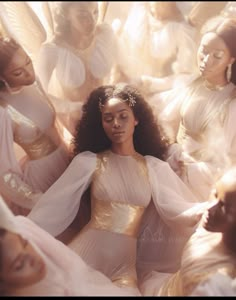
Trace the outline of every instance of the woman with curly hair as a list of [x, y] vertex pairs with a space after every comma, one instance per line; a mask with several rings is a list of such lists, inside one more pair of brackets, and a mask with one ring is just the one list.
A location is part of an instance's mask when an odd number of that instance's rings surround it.
[[[85, 190], [90, 186], [91, 194], [91, 218], [87, 225], [77, 235], [69, 245], [88, 265], [103, 273], [116, 285], [126, 288], [127, 292], [133, 291], [134, 295], [140, 294], [136, 268], [137, 252], [144, 252], [146, 244], [142, 247], [147, 230], [152, 233], [146, 213], [151, 202], [153, 203], [159, 220], [170, 228], [170, 236], [189, 236], [198, 222], [200, 206], [196, 205], [195, 198], [164, 160], [167, 147], [167, 142], [163, 139], [150, 107], [138, 90], [131, 86], [124, 84], [100, 86], [92, 92], [83, 108], [83, 115], [77, 127], [77, 133], [74, 141], [75, 147], [75, 156], [69, 167], [60, 178], [39, 201], [29, 215], [31, 219], [55, 237], [69, 226], [75, 217], [80, 206], [81, 197]], [[156, 256], [168, 260], [163, 253], [156, 252]], [[57, 214], [51, 215], [57, 206]], [[140, 245], [136, 243], [140, 238]], [[172, 247], [175, 253], [176, 248]]]

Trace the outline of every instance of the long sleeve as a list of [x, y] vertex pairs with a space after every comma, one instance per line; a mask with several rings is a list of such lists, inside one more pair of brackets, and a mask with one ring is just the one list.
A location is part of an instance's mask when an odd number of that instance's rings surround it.
[[23, 174], [21, 169], [17, 161], [14, 151], [14, 147], [13, 128], [12, 121], [8, 113], [7, 108], [0, 107], [0, 118], [1, 122], [0, 135], [0, 189], [1, 193], [7, 201], [12, 202], [23, 208], [31, 209], [34, 205], [40, 195], [37, 191], [35, 191], [27, 184], [23, 180]]
[[42, 83], [43, 87], [48, 92], [48, 88], [53, 71], [56, 67], [58, 56], [58, 54], [54, 45], [49, 43], [46, 43], [41, 46], [37, 59], [36, 67], [37, 73]]
[[175, 231], [181, 233], [185, 232], [188, 234], [192, 232], [194, 228], [197, 224], [200, 219], [200, 215], [206, 205], [203, 203], [196, 203], [199, 201], [197, 199], [183, 182], [175, 173], [171, 168], [168, 163], [164, 162], [152, 157], [148, 156], [146, 158], [148, 163], [149, 171], [149, 176], [151, 184], [152, 190], [152, 198], [155, 206], [162, 220]]
[[32, 220], [41, 227], [53, 235], [56, 236], [63, 232], [73, 221], [79, 209], [81, 197], [83, 193], [89, 186], [92, 180], [92, 177], [96, 167], [96, 154], [86, 151], [76, 156], [66, 170], [61, 176], [48, 190], [40, 199], [28, 216]]

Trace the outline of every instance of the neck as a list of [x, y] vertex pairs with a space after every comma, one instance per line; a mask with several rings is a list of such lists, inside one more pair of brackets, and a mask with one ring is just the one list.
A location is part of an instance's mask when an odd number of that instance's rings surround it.
[[133, 143], [131, 145], [117, 144], [113, 144], [111, 148], [111, 151], [115, 153], [116, 154], [124, 156], [128, 156], [133, 155], [136, 153]]
[[228, 82], [225, 76], [224, 75], [220, 77], [219, 76], [215, 77], [208, 78], [204, 78], [205, 82], [206, 82], [210, 85], [215, 86], [223, 86], [227, 84]]
[[20, 92], [22, 90], [24, 86], [18, 87], [13, 88], [9, 86], [7, 86], [4, 90], [4, 92], [6, 92], [10, 94], [16, 94]]
[[92, 33], [89, 35], [87, 35], [79, 34], [78, 31], [72, 28], [71, 27], [71, 31], [69, 39], [68, 39], [71, 45], [72, 46], [76, 49], [80, 49], [82, 50], [88, 48], [91, 44], [94, 38], [94, 34]]
[[233, 226], [233, 227], [222, 234], [222, 240], [227, 249], [236, 255], [236, 244], [235, 235], [236, 225]]
[[208, 89], [215, 90], [219, 90], [225, 87], [228, 83], [228, 81], [224, 78], [220, 79], [204, 79], [204, 84]]

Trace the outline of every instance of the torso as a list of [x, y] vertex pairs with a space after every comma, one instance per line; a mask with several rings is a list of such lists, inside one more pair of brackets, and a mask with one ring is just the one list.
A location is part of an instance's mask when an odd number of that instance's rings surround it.
[[[2, 93], [0, 95], [2, 105], [6, 107], [12, 120], [12, 123], [14, 135], [14, 141], [23, 148], [26, 153], [34, 159], [36, 158], [35, 155], [42, 155], [42, 151], [51, 152], [55, 150], [59, 143], [59, 137], [55, 125], [55, 112], [48, 99], [45, 99], [45, 95], [34, 83], [33, 85], [25, 87], [16, 94]], [[40, 149], [44, 147], [48, 149]]]
[[91, 220], [74, 241], [70, 245], [89, 265], [102, 272], [118, 285], [132, 285], [137, 284], [135, 265], [136, 261], [136, 247], [137, 235], [143, 214], [151, 199], [151, 190], [149, 182], [145, 159], [140, 155], [134, 156], [120, 156], [109, 151], [98, 155], [96, 172], [95, 172], [91, 188], [92, 214]]

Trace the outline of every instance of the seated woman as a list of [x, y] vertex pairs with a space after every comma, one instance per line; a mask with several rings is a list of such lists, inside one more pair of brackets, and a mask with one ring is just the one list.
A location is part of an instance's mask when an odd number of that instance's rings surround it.
[[[91, 219], [81, 232], [77, 234], [69, 246], [90, 266], [106, 275], [116, 285], [126, 288], [133, 288], [135, 295], [138, 291], [136, 266], [137, 241], [140, 234], [139, 250], [144, 252], [142, 232], [158, 230], [155, 226], [149, 229], [149, 219], [144, 217], [150, 203], [154, 202], [154, 211], [157, 211], [156, 220], [170, 228], [169, 236], [175, 241], [172, 245], [182, 246], [184, 239], [192, 233], [199, 219], [202, 206], [196, 203], [196, 199], [184, 184], [163, 159], [166, 153], [167, 145], [155, 120], [151, 108], [137, 89], [125, 84], [118, 84], [99, 87], [92, 92], [83, 108], [83, 114], [77, 128], [77, 134], [74, 142], [75, 146], [75, 157], [67, 169], [54, 185], [45, 193], [30, 213], [28, 217], [54, 236], [59, 235], [70, 225], [75, 217], [80, 206], [81, 196], [87, 188], [91, 187]], [[171, 255], [175, 255], [176, 247], [169, 250], [166, 258], [164, 246], [160, 252], [155, 252], [155, 256], [160, 257], [160, 262], [167, 261]], [[58, 213], [54, 213], [56, 207]]]
[[109, 279], [97, 271], [90, 268], [72, 251], [66, 246], [54, 238], [27, 218], [23, 216], [14, 216], [4, 202], [0, 197], [0, 262], [0, 295], [3, 296], [130, 296], [131, 292], [114, 286]]
[[[34, 69], [30, 58], [20, 45], [10, 38], [0, 38], [0, 106], [1, 122], [0, 181], [0, 185], [2, 193], [15, 213], [19, 213], [18, 207], [23, 208], [29, 211], [37, 201], [38, 197], [48, 189], [58, 178], [64, 171], [69, 163], [69, 152], [60, 134], [59, 128], [56, 119], [55, 111], [48, 97], [36, 79]], [[17, 157], [14, 151], [14, 142], [20, 146], [26, 154], [19, 163]]]
[[[236, 218], [236, 169], [235, 167], [225, 173], [222, 178], [217, 181], [213, 193], [214, 199], [209, 202], [209, 207], [204, 214], [197, 230], [191, 237], [184, 248], [181, 262], [181, 266], [178, 272], [166, 280], [161, 286], [158, 292], [157, 284], [155, 290], [150, 291], [150, 286], [145, 287], [146, 293], [150, 295], [169, 296], [187, 296], [196, 295], [200, 296], [209, 295], [220, 296], [225, 294], [232, 296], [236, 294], [235, 287], [233, 290], [233, 283], [236, 277], [236, 244], [235, 240]], [[156, 284], [161, 277], [161, 273], [156, 275]], [[226, 286], [222, 285], [226, 282]], [[221, 283], [219, 280], [221, 277]]]
[[168, 161], [184, 182], [188, 185], [198, 198], [200, 202], [208, 199], [212, 186], [217, 178], [229, 167], [236, 161], [236, 133], [234, 122], [236, 115], [235, 85], [236, 81], [236, 50], [234, 42], [236, 35], [236, 19], [226, 18], [220, 16], [210, 20], [202, 29], [202, 36], [198, 51], [198, 65], [200, 76], [187, 88], [181, 93], [177, 94], [171, 103], [166, 106], [159, 116], [160, 121], [173, 145], [170, 146]]

